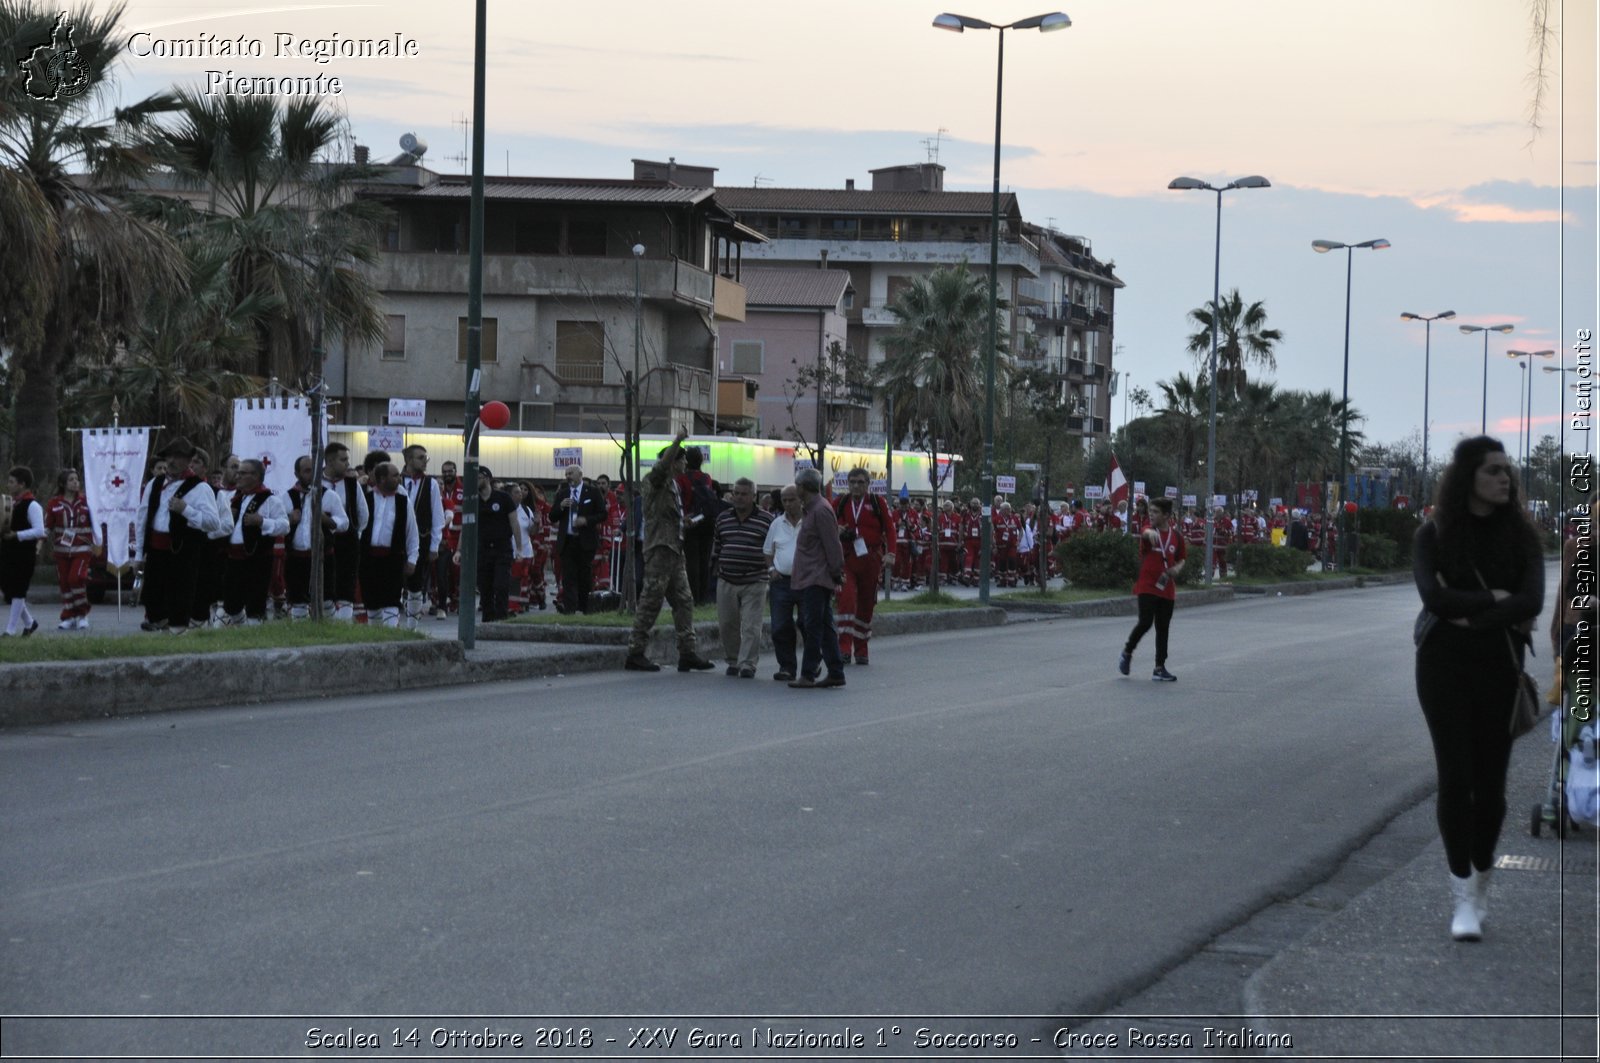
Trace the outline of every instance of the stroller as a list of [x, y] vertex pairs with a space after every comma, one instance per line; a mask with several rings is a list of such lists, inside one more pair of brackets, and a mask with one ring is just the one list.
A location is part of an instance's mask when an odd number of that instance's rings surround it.
[[1549, 786], [1544, 801], [1532, 806], [1530, 830], [1533, 837], [1539, 837], [1543, 828], [1549, 827], [1558, 838], [1565, 838], [1569, 831], [1577, 831], [1581, 825], [1600, 828], [1600, 767], [1596, 755], [1596, 737], [1600, 727], [1592, 716], [1589, 720], [1576, 719], [1565, 699], [1550, 721], [1551, 739], [1555, 746]]

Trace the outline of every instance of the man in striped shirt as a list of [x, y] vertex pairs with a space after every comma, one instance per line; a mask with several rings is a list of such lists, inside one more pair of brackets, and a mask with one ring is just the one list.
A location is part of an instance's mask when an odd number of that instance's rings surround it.
[[772, 516], [755, 506], [755, 485], [749, 478], [739, 478], [732, 488], [732, 507], [718, 515], [714, 530], [711, 563], [717, 578], [717, 601], [720, 638], [728, 665], [726, 675], [754, 679], [761, 645], [761, 630], [767, 594], [768, 567], [764, 547]]

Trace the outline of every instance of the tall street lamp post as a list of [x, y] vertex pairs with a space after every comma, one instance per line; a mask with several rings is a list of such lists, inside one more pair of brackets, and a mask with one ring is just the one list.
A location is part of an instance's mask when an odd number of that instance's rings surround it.
[[467, 329], [466, 389], [463, 421], [467, 434], [465, 449], [461, 579], [458, 634], [466, 649], [475, 647], [475, 598], [477, 591], [477, 562], [479, 547], [479, 429], [482, 335], [482, 303], [484, 236], [484, 143], [486, 60], [486, 0], [477, 0], [475, 25], [471, 179], [469, 215], [469, 280]]
[[1168, 190], [1203, 190], [1216, 192], [1216, 232], [1214, 254], [1214, 285], [1211, 315], [1212, 320], [1209, 368], [1209, 405], [1206, 467], [1207, 471], [1207, 490], [1201, 509], [1205, 530], [1204, 560], [1205, 586], [1212, 584], [1212, 561], [1214, 541], [1214, 525], [1210, 517], [1210, 509], [1215, 493], [1217, 400], [1217, 363], [1220, 292], [1220, 237], [1222, 193], [1228, 190], [1272, 187], [1267, 179], [1257, 174], [1240, 178], [1219, 187], [1191, 177], [1179, 177], [1169, 183]]
[[934, 28], [960, 33], [967, 29], [996, 30], [999, 43], [998, 51], [989, 278], [989, 326], [985, 354], [985, 381], [984, 452], [981, 476], [983, 507], [979, 601], [985, 604], [989, 602], [993, 538], [991, 505], [994, 492], [994, 435], [996, 352], [998, 340], [998, 279], [1000, 171], [1003, 85], [1004, 31], [1008, 29], [1036, 29], [1043, 33], [1069, 28], [1072, 22], [1065, 13], [1053, 12], [1023, 19], [1007, 24], [996, 24], [971, 17], [947, 13], [939, 14], [932, 23]]
[[1345, 310], [1342, 399], [1341, 403], [1340, 466], [1341, 504], [1339, 510], [1339, 540], [1338, 563], [1341, 571], [1347, 570], [1349, 553], [1347, 508], [1344, 504], [1344, 486], [1347, 481], [1349, 464], [1348, 447], [1349, 406], [1348, 393], [1351, 292], [1353, 269], [1353, 249], [1383, 250], [1391, 246], [1387, 239], [1378, 238], [1353, 244], [1324, 240], [1314, 240], [1311, 246], [1319, 254], [1340, 249], [1347, 249], [1347, 278]]
[[1524, 502], [1528, 502], [1531, 486], [1530, 470], [1532, 450], [1531, 425], [1531, 413], [1533, 382], [1532, 370], [1534, 365], [1533, 359], [1550, 359], [1555, 357], [1556, 351], [1551, 349], [1536, 351], [1507, 350], [1507, 358], [1519, 359], [1518, 365], [1523, 368], [1524, 406], [1521, 412], [1522, 449], [1523, 453], [1522, 469], [1523, 479], [1522, 485]]
[[1429, 407], [1431, 352], [1431, 321], [1454, 318], [1455, 313], [1452, 309], [1432, 315], [1420, 315], [1405, 311], [1400, 315], [1402, 320], [1419, 320], [1425, 322], [1425, 369], [1423, 435], [1423, 456], [1420, 494], [1424, 505], [1428, 497], [1429, 447]]
[[1515, 327], [1509, 323], [1491, 326], [1479, 326], [1463, 325], [1459, 326], [1460, 332], [1468, 335], [1479, 332], [1483, 333], [1483, 376], [1480, 433], [1485, 435], [1487, 431], [1487, 376], [1488, 354], [1488, 332], [1511, 333]]

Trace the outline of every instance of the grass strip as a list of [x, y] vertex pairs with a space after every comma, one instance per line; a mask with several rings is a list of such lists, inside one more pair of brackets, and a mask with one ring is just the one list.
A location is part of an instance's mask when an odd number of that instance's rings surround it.
[[426, 640], [425, 634], [376, 626], [333, 622], [317, 623], [268, 623], [257, 627], [192, 630], [184, 634], [148, 633], [114, 636], [62, 636], [0, 639], [0, 664], [60, 661], [102, 660], [190, 654]]

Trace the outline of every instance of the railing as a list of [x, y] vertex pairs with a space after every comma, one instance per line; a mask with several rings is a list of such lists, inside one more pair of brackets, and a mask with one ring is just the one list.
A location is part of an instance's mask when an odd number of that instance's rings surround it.
[[563, 383], [576, 384], [605, 384], [605, 366], [603, 361], [581, 360], [564, 360], [558, 357], [555, 368], [556, 374]]

